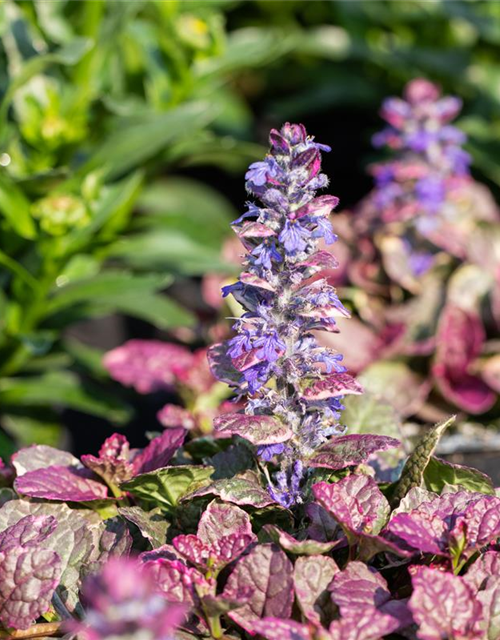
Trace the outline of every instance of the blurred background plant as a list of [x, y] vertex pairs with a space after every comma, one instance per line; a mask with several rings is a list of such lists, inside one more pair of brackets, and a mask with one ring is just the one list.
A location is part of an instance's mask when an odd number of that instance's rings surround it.
[[492, 2], [418, 1], [220, 1], [45, 2], [5, 1], [0, 7], [1, 54], [0, 161], [0, 278], [0, 454], [33, 441], [60, 445], [66, 431], [60, 425], [70, 424], [74, 449], [84, 440], [86, 451], [115, 426], [130, 423], [133, 405], [139, 415], [135, 422], [141, 435], [169, 396], [148, 395], [148, 403], [110, 381], [102, 363], [102, 351], [118, 346], [128, 338], [167, 338], [199, 346], [211, 341], [217, 312], [201, 297], [199, 276], [216, 272], [215, 282], [231, 273], [230, 248], [221, 254], [220, 247], [243, 199], [241, 176], [248, 164], [261, 155], [267, 129], [298, 118], [319, 138], [334, 146], [324, 165], [345, 210], [361, 199], [373, 186], [364, 169], [376, 156], [370, 145], [371, 134], [379, 128], [378, 107], [384, 96], [400, 93], [407, 80], [425, 75], [465, 101], [459, 126], [468, 133], [474, 175], [500, 195], [500, 173], [496, 159], [500, 150], [500, 4]]

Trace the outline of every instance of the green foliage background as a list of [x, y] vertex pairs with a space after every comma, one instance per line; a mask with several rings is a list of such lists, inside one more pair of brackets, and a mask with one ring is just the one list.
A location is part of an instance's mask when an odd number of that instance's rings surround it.
[[[131, 415], [101, 367], [101, 353], [70, 337], [69, 330], [82, 321], [117, 313], [138, 318], [163, 331], [190, 326], [196, 335], [198, 319], [168, 293], [175, 280], [199, 276], [210, 270], [228, 271], [218, 252], [234, 210], [227, 198], [211, 185], [186, 176], [186, 168], [207, 167], [241, 176], [247, 164], [262, 155], [263, 130], [284, 121], [328, 114], [333, 120], [338, 109], [356, 107], [375, 112], [384, 96], [400, 92], [407, 79], [423, 74], [464, 99], [465, 109], [460, 125], [468, 132], [477, 175], [497, 190], [500, 186], [500, 64], [500, 4], [496, 2], [412, 1], [187, 1], [4, 1], [0, 6], [0, 368], [0, 456], [27, 442], [62, 443], [61, 412], [68, 407], [103, 417], [116, 424], [125, 424]], [[370, 130], [360, 130], [367, 140]]]

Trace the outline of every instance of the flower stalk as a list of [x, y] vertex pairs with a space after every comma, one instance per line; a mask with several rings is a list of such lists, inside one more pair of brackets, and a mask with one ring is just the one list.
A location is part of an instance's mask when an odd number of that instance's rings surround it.
[[330, 244], [337, 240], [328, 217], [339, 199], [331, 195], [316, 196], [317, 191], [327, 186], [329, 178], [321, 172], [321, 153], [330, 151], [330, 147], [315, 142], [302, 125], [286, 123], [280, 131], [272, 130], [270, 134], [270, 152], [262, 162], [252, 163], [246, 175], [246, 190], [260, 202], [249, 202], [247, 211], [232, 224], [245, 249], [244, 270], [237, 282], [224, 288], [223, 296], [232, 295], [243, 307], [245, 313], [233, 325], [236, 335], [224, 344], [213, 347], [209, 354], [212, 371], [217, 378], [232, 385], [239, 398], [247, 397], [245, 414], [227, 414], [216, 420], [216, 428], [223, 432], [239, 434], [255, 444], [261, 461], [279, 466], [268, 489], [273, 498], [286, 507], [299, 503], [307, 459], [329, 438], [345, 432], [340, 420], [343, 394], [361, 392], [360, 385], [345, 371], [340, 353], [319, 345], [315, 336], [316, 331], [338, 332], [335, 316], [349, 316], [336, 291], [320, 274], [322, 270], [335, 268], [338, 263], [331, 253], [320, 249], [320, 242]]

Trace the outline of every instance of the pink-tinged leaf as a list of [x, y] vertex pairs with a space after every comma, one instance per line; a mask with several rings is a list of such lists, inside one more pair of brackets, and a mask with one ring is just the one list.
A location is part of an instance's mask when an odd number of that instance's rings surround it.
[[500, 636], [500, 578], [497, 576], [489, 576], [482, 586], [482, 588], [476, 596], [482, 608], [482, 614], [483, 620], [481, 624], [481, 629], [486, 630], [485, 636], [486, 640], [497, 640]]
[[286, 551], [295, 555], [304, 556], [311, 556], [326, 553], [338, 545], [339, 541], [322, 542], [312, 539], [307, 539], [299, 540], [274, 525], [265, 525], [263, 528], [273, 541]]
[[273, 292], [276, 290], [266, 279], [260, 278], [254, 274], [246, 272], [243, 272], [240, 276], [240, 281], [246, 285], [264, 289]]
[[404, 628], [412, 624], [412, 616], [408, 609], [406, 601], [393, 600], [386, 581], [381, 574], [364, 562], [350, 562], [344, 570], [336, 575], [330, 587], [332, 599], [339, 608], [342, 617], [362, 615], [364, 610], [375, 608], [381, 613], [391, 616], [397, 621], [399, 628]]
[[164, 594], [167, 600], [171, 602], [192, 606], [196, 606], [198, 602], [198, 598], [196, 585], [202, 585], [205, 581], [204, 577], [196, 569], [187, 567], [184, 563], [176, 560], [161, 559], [147, 561], [145, 564], [148, 572], [153, 576], [159, 591]]
[[253, 621], [266, 616], [281, 618], [288, 618], [291, 614], [293, 602], [293, 566], [283, 551], [273, 544], [264, 544], [256, 547], [246, 556], [239, 561], [226, 582], [225, 595], [231, 595], [243, 587], [250, 585], [255, 589], [250, 599], [244, 606], [233, 612], [229, 613], [229, 617], [246, 630], [251, 632]]
[[493, 576], [500, 579], [500, 552], [496, 551], [488, 551], [482, 555], [471, 565], [464, 578], [469, 585], [475, 590], [480, 590], [488, 577]]
[[255, 534], [245, 534], [235, 533], [223, 537], [212, 545], [215, 555], [215, 564], [218, 569], [220, 569], [232, 562], [242, 554], [256, 539]]
[[257, 355], [259, 349], [253, 349], [247, 352], [244, 352], [239, 356], [233, 359], [232, 360], [233, 365], [238, 372], [243, 372], [255, 365], [261, 362], [260, 358]]
[[177, 553], [177, 552], [173, 546], [168, 544], [165, 544], [153, 550], [143, 552], [137, 557], [143, 562], [153, 561], [161, 559], [169, 560], [174, 561], [179, 561], [183, 564], [183, 559], [181, 555]]
[[223, 436], [239, 435], [255, 445], [262, 445], [275, 444], [285, 442], [291, 438], [293, 433], [290, 427], [278, 419], [268, 415], [250, 415], [235, 413], [229, 413], [217, 417], [214, 421], [214, 426], [218, 435]]
[[55, 465], [66, 466], [78, 466], [80, 461], [68, 452], [62, 451], [46, 445], [32, 445], [13, 454], [11, 462], [15, 469], [17, 476], [20, 476], [29, 471], [33, 471]]
[[60, 559], [54, 551], [43, 549], [18, 547], [7, 553], [0, 551], [0, 619], [5, 627], [13, 627], [17, 629], [25, 629], [31, 626], [35, 620], [49, 609], [52, 596], [59, 582], [62, 568]]
[[319, 448], [315, 454], [308, 460], [308, 465], [314, 467], [325, 467], [335, 470], [339, 470], [351, 466], [355, 466], [367, 462], [371, 455], [377, 452], [399, 447], [401, 443], [394, 438], [386, 436], [380, 436], [368, 434], [349, 434], [344, 436], [335, 437]]
[[175, 453], [183, 444], [186, 434], [185, 429], [166, 429], [163, 433], [152, 440], [147, 447], [140, 452], [134, 459], [133, 463], [136, 474], [143, 474], [167, 466], [169, 462]]
[[238, 237], [243, 238], [262, 238], [274, 236], [276, 235], [276, 232], [272, 230], [269, 226], [258, 222], [245, 222], [242, 226], [237, 233]]
[[398, 625], [397, 621], [391, 616], [381, 613], [376, 609], [365, 608], [363, 612], [348, 616], [335, 621], [329, 627], [330, 635], [329, 640], [379, 640], [397, 629]]
[[371, 477], [360, 475], [350, 475], [333, 484], [323, 482], [313, 485], [313, 493], [316, 499], [339, 523], [348, 537], [355, 537], [359, 534], [377, 534], [382, 528], [389, 516], [390, 508], [386, 498], [381, 492], [376, 483]]
[[180, 535], [173, 539], [173, 545], [177, 552], [185, 558], [192, 564], [199, 568], [206, 568], [209, 559], [213, 559], [210, 546], [205, 544], [196, 535], [190, 534], [188, 535]]
[[387, 526], [383, 536], [405, 549], [449, 557], [454, 557], [458, 552], [460, 557], [467, 558], [487, 544], [495, 541], [500, 534], [500, 498], [464, 491], [453, 493], [447, 493], [422, 503], [414, 509], [406, 513], [398, 513], [392, 517]]
[[447, 549], [442, 547], [440, 538], [444, 530], [444, 524], [432, 517], [428, 518], [424, 515], [418, 516], [411, 513], [399, 513], [390, 521], [384, 533], [385, 537], [399, 546], [403, 549], [411, 550], [415, 553], [418, 552], [441, 555], [447, 555]]
[[438, 329], [436, 358], [432, 369], [434, 378], [441, 392], [445, 398], [467, 412], [475, 414], [483, 413], [493, 406], [496, 400], [496, 395], [482, 379], [473, 373], [473, 368], [476, 360], [480, 354], [485, 337], [484, 330], [480, 316], [473, 312], [469, 312], [455, 306], [447, 305], [442, 313]]
[[226, 536], [232, 534], [249, 535], [253, 535], [250, 518], [246, 512], [236, 506], [226, 503], [219, 503], [214, 500], [207, 506], [200, 519], [198, 526], [197, 536], [206, 544], [212, 545], [219, 541], [222, 535]]
[[208, 349], [204, 348], [200, 348], [193, 353], [191, 363], [189, 367], [179, 368], [175, 368], [176, 381], [181, 387], [185, 387], [191, 391], [194, 395], [201, 395], [209, 392], [212, 388], [216, 381], [210, 369], [207, 357]]
[[314, 636], [314, 628], [308, 625], [299, 623], [292, 620], [286, 620], [278, 618], [266, 617], [262, 619], [253, 621], [251, 627], [251, 633], [260, 635], [267, 640], [313, 640]]
[[50, 500], [77, 502], [107, 499], [108, 495], [106, 486], [88, 477], [90, 472], [69, 467], [59, 466], [52, 466], [28, 472], [15, 480], [14, 487], [20, 494], [35, 498], [40, 498]]
[[294, 570], [294, 583], [296, 598], [299, 606], [304, 617], [310, 622], [318, 625], [325, 624], [331, 616], [331, 603], [328, 588], [334, 577], [339, 572], [339, 568], [333, 559], [327, 556], [315, 555], [307, 557], [300, 557], [296, 560]]
[[216, 379], [229, 385], [234, 385], [238, 383], [241, 377], [240, 373], [236, 368], [231, 359], [227, 353], [227, 345], [224, 343], [219, 343], [212, 346], [208, 349], [207, 356], [211, 372]]
[[271, 505], [278, 506], [278, 504], [272, 499], [267, 491], [261, 487], [258, 477], [253, 471], [249, 470], [232, 478], [218, 480], [213, 483], [194, 492], [184, 497], [183, 500], [188, 500], [199, 496], [212, 495], [218, 496], [222, 501], [229, 502], [242, 506], [245, 505], [261, 508]]
[[181, 428], [189, 431], [196, 428], [197, 424], [195, 416], [189, 411], [177, 405], [167, 404], [157, 413], [157, 418], [161, 425], [166, 428], [173, 429]]
[[104, 365], [112, 378], [124, 385], [133, 387], [140, 393], [150, 393], [158, 389], [172, 387], [179, 372], [191, 366], [193, 356], [188, 349], [182, 346], [154, 340], [130, 340], [123, 345], [107, 353], [104, 358]]
[[81, 456], [81, 461], [85, 466], [105, 480], [105, 482], [110, 482], [117, 485], [128, 480], [134, 476], [134, 468], [130, 460], [130, 449], [128, 440], [122, 434], [114, 434], [104, 442], [99, 452], [99, 456], [85, 455]]
[[417, 635], [420, 640], [441, 640], [445, 638], [458, 638], [466, 640], [479, 640], [484, 637], [479, 628], [482, 615], [482, 608], [474, 593], [462, 577], [426, 567], [419, 567], [416, 573], [412, 578], [413, 593], [409, 601], [409, 607], [419, 628]]
[[313, 254], [304, 261], [296, 264], [296, 267], [305, 268], [310, 268], [315, 273], [325, 270], [330, 270], [338, 268], [339, 263], [336, 257], [330, 252], [321, 250]]
[[321, 379], [315, 382], [303, 391], [303, 398], [307, 400], [324, 400], [350, 394], [361, 394], [363, 390], [362, 386], [350, 375], [346, 373], [337, 373], [325, 378]]
[[337, 522], [322, 506], [316, 503], [310, 503], [306, 505], [306, 513], [310, 520], [311, 521], [307, 529], [307, 535], [313, 540], [327, 543], [337, 539], [338, 535], [341, 531]]
[[253, 592], [253, 587], [248, 586], [241, 589], [235, 594], [228, 596], [224, 593], [217, 595], [208, 594], [202, 597], [201, 600], [202, 606], [206, 616], [211, 617], [220, 615], [241, 607], [249, 600]]
[[23, 518], [0, 534], [0, 620], [5, 627], [13, 627], [17, 629], [26, 629], [41, 615], [49, 609], [52, 596], [59, 583], [63, 569], [62, 562], [57, 552], [43, 547], [44, 540], [52, 534], [57, 526], [57, 520], [51, 516], [30, 516]]
[[337, 197], [329, 195], [324, 195], [313, 199], [297, 211], [297, 217], [309, 216], [316, 217], [325, 217], [329, 216], [331, 212], [337, 205], [339, 201]]

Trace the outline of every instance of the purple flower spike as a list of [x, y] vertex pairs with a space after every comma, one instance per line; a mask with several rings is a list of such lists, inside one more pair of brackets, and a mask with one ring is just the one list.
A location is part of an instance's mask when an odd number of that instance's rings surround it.
[[[373, 169], [376, 181], [376, 187], [373, 199], [383, 221], [388, 222], [399, 219], [412, 221], [416, 217], [436, 216], [446, 202], [448, 190], [454, 186], [456, 178], [468, 175], [470, 158], [461, 147], [466, 140], [464, 133], [448, 123], [457, 115], [461, 107], [460, 99], [452, 97], [442, 97], [439, 87], [424, 79], [415, 79], [406, 86], [403, 99], [391, 98], [384, 102], [381, 114], [390, 126], [374, 136], [373, 143], [377, 147], [385, 145], [397, 152], [397, 157], [387, 163], [376, 165]], [[417, 226], [423, 223], [417, 220]]]
[[172, 640], [176, 628], [184, 617], [185, 607], [168, 602], [159, 591], [154, 575], [147, 564], [143, 565], [138, 561], [117, 558], [109, 561], [103, 568], [99, 574], [89, 577], [84, 584], [82, 592], [88, 606], [86, 618], [82, 623], [74, 624], [72, 630], [78, 632], [78, 636], [86, 640], [100, 640], [106, 638], [137, 638], [143, 640]]
[[281, 505], [288, 508], [301, 502], [301, 486], [304, 476], [304, 466], [318, 448], [332, 437], [345, 431], [339, 420], [344, 394], [361, 393], [361, 387], [346, 371], [337, 352], [320, 346], [312, 332], [319, 330], [337, 332], [336, 316], [350, 317], [328, 280], [316, 277], [322, 270], [335, 268], [338, 264], [331, 254], [319, 249], [320, 240], [330, 244], [336, 240], [328, 217], [339, 200], [330, 195], [316, 196], [316, 191], [326, 185], [329, 180], [321, 172], [321, 152], [330, 151], [330, 147], [318, 143], [308, 135], [303, 125], [286, 123], [279, 131], [273, 129], [270, 134], [270, 151], [264, 161], [252, 163], [246, 175], [246, 189], [261, 201], [261, 206], [249, 203], [247, 212], [231, 224], [246, 250], [243, 272], [238, 282], [224, 288], [224, 296], [231, 294], [244, 309], [243, 316], [235, 322], [236, 335], [222, 345], [216, 345], [210, 350], [209, 359], [213, 373], [219, 380], [232, 384], [239, 397], [249, 396], [245, 412], [224, 417], [214, 426], [221, 436], [235, 434], [257, 446], [257, 454], [263, 463], [279, 464], [279, 469], [270, 480], [269, 493]]

